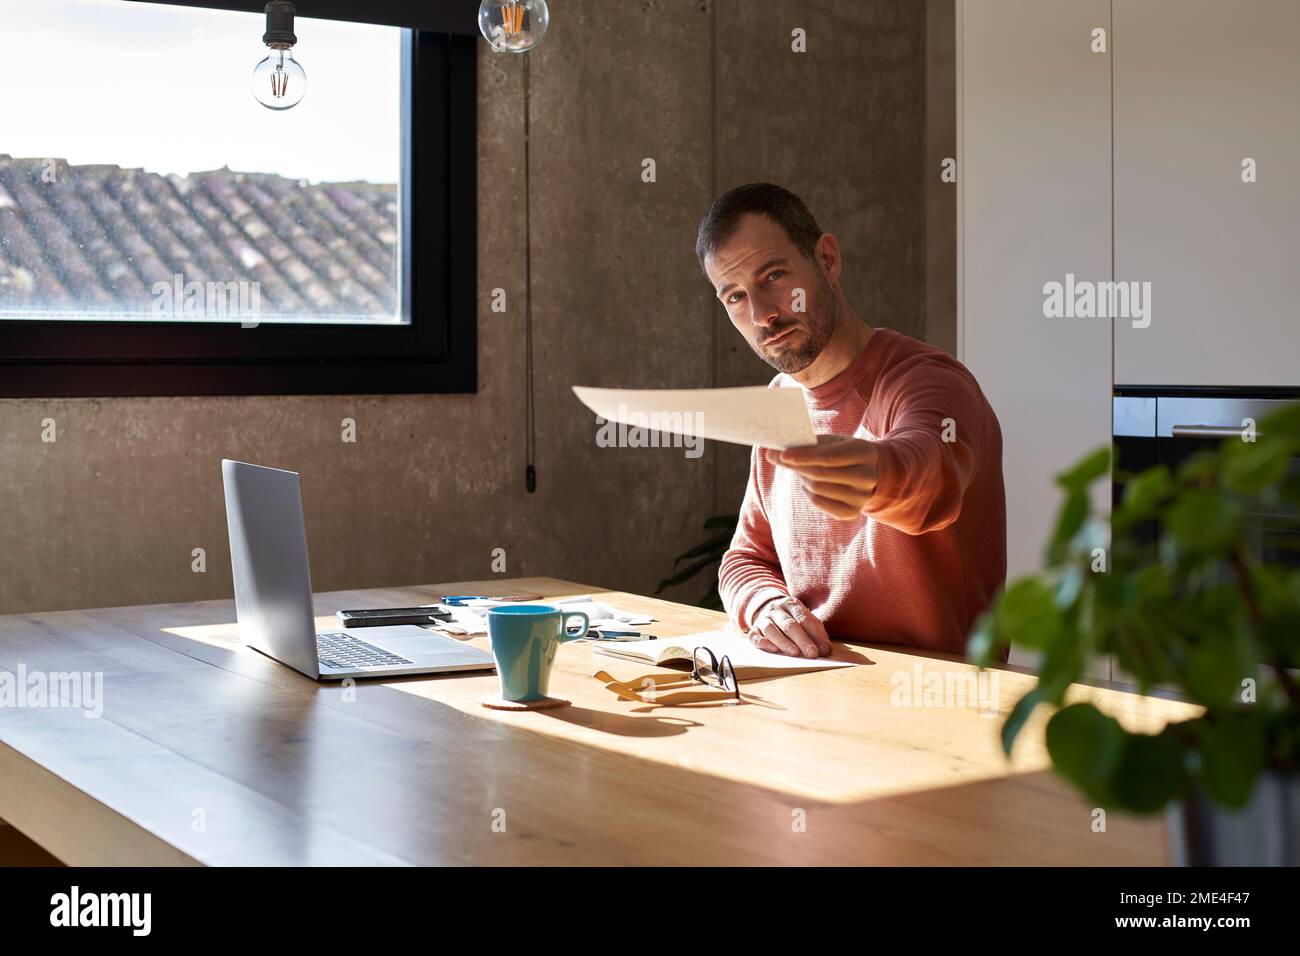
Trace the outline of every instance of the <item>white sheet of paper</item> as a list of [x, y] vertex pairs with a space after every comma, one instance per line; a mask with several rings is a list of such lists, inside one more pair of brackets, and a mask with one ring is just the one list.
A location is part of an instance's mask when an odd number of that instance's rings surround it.
[[599, 417], [631, 427], [767, 448], [781, 449], [817, 443], [801, 388], [763, 387], [764, 386], [708, 389], [650, 390], [614, 389], [572, 386], [579, 399]]
[[[639, 626], [651, 624], [655, 621], [653, 617], [620, 609], [594, 601], [590, 595], [559, 601], [542, 600], [533, 603], [546, 604], [566, 610], [582, 611], [588, 615], [591, 626]], [[454, 620], [436, 625], [436, 629], [459, 635], [466, 635], [487, 633], [487, 615], [491, 607], [505, 604], [518, 603], [494, 600], [470, 601], [465, 606], [426, 605], [432, 607], [438, 607], [451, 613]]]
[[[690, 653], [696, 646], [707, 646], [718, 659], [727, 655], [738, 670], [744, 668], [758, 668], [770, 672], [819, 670], [854, 666], [854, 661], [828, 657], [808, 658], [778, 654], [760, 650], [744, 637], [729, 629], [708, 631], [654, 641], [633, 641], [593, 645], [594, 652], [613, 657], [634, 658], [653, 662], [666, 647], [676, 647]], [[833, 645], [833, 650], [839, 651], [843, 645]]]

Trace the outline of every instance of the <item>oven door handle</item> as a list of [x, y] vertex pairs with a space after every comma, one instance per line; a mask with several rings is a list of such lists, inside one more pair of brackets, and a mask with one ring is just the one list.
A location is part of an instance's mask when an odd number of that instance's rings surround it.
[[1216, 440], [1236, 438], [1241, 439], [1245, 430], [1241, 427], [1198, 425], [1174, 425], [1171, 429], [1171, 437], [1210, 440]]

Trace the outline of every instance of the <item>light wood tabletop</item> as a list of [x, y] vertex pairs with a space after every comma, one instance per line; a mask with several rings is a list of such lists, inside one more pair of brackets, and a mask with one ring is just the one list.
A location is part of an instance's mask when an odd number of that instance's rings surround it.
[[[1043, 713], [1032, 721], [1008, 761], [997, 736], [1008, 710], [1035, 679], [1012, 670], [987, 672], [981, 687], [996, 696], [996, 717], [984, 701], [921, 694], [939, 679], [956, 688], [976, 669], [959, 661], [854, 644], [861, 666], [742, 683], [742, 703], [627, 700], [593, 675], [600, 670], [633, 685], [657, 668], [595, 654], [586, 641], [561, 646], [550, 691], [573, 706], [534, 712], [495, 712], [480, 706], [499, 686], [493, 673], [319, 684], [239, 643], [231, 600], [0, 616], [0, 669], [11, 673], [102, 672], [102, 717], [71, 707], [0, 708], [0, 817], [69, 864], [831, 864], [1161, 864], [1168, 861], [1162, 821], [1111, 813], [1103, 820], [1051, 772], [1042, 742]], [[425, 604], [451, 593], [535, 593], [551, 598], [582, 595], [657, 619], [644, 629], [665, 638], [722, 626], [719, 613], [544, 577], [325, 593], [315, 597], [319, 629], [335, 629], [337, 609]], [[1186, 703], [1080, 686], [1075, 696], [1093, 700], [1131, 729], [1153, 730], [1196, 712]]]

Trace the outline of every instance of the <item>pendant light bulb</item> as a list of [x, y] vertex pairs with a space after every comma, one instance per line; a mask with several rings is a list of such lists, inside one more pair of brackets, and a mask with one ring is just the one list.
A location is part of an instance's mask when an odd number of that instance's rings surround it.
[[287, 0], [271, 0], [266, 5], [266, 31], [262, 40], [269, 49], [269, 55], [259, 62], [253, 72], [252, 91], [258, 102], [269, 109], [280, 111], [292, 108], [302, 100], [306, 87], [306, 73], [293, 56], [292, 49], [298, 41], [294, 32], [295, 5]]
[[481, 32], [495, 52], [525, 53], [541, 41], [548, 27], [549, 13], [546, 0], [482, 0], [479, 12], [479, 24]]

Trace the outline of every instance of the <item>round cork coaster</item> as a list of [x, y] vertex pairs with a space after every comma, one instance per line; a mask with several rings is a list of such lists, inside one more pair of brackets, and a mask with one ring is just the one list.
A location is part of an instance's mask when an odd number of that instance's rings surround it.
[[489, 709], [505, 711], [529, 711], [555, 709], [571, 705], [571, 700], [549, 697], [534, 701], [510, 701], [503, 698], [498, 694], [480, 701], [482, 706]]

